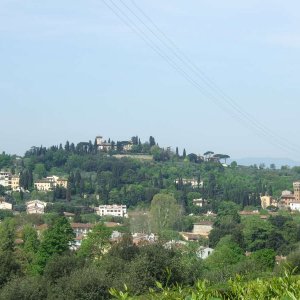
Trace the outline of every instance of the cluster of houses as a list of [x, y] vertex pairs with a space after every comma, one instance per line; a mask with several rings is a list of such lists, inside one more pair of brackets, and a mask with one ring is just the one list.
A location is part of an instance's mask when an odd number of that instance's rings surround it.
[[[68, 183], [67, 179], [60, 178], [57, 176], [53, 175], [39, 180], [34, 181], [34, 186], [36, 190], [45, 192], [52, 191], [57, 186], [67, 188]], [[22, 189], [20, 186], [20, 176], [18, 175], [14, 175], [10, 172], [1, 170], [0, 173], [0, 185], [14, 191], [20, 192]]]
[[300, 181], [295, 181], [297, 182], [293, 182], [293, 192], [287, 190], [283, 191], [279, 200], [274, 199], [272, 196], [261, 196], [261, 207], [264, 209], [271, 206], [277, 207], [281, 209], [289, 209], [292, 211], [300, 211]]

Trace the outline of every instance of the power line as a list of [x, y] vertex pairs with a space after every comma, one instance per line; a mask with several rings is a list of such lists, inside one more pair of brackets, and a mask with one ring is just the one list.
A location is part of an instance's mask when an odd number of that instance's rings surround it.
[[[292, 144], [290, 141], [279, 135], [273, 132], [257, 120], [247, 112], [245, 111], [230, 97], [212, 80], [193, 62], [186, 55], [153, 21], [135, 2], [134, 0], [130, 0], [134, 6], [152, 25], [161, 36], [176, 50], [180, 57], [180, 60], [185, 62], [196, 75], [200, 77], [207, 85], [221, 96], [226, 102], [240, 113], [245, 117], [252, 123], [254, 121], [260, 129], [273, 136], [281, 140], [281, 139], [290, 144]], [[294, 150], [298, 151], [298, 146], [294, 145]], [[132, 10], [126, 5], [126, 6], [132, 13]], [[125, 5], [124, 1], [120, 0], [124, 5]], [[148, 27], [144, 22], [142, 23]]]
[[[256, 123], [244, 112], [240, 110], [240, 108], [225, 99], [225, 100], [234, 110], [233, 112], [226, 106], [215, 95], [211, 95], [211, 91], [204, 91], [202, 86], [188, 73], [182, 68], [181, 64], [184, 64], [185, 67], [189, 69], [204, 81], [207, 86], [214, 92], [223, 93], [211, 80], [205, 77], [206, 75], [196, 66], [190, 61], [187, 63], [187, 58], [184, 59], [176, 53], [174, 49], [172, 48], [149, 27], [131, 8], [121, 0], [120, 1], [126, 8], [139, 22], [143, 24], [150, 33], [167, 48], [171, 51], [176, 58], [182, 63], [180, 64], [171, 57], [146, 34], [118, 5], [111, 0], [108, 0], [115, 8], [110, 5], [104, 0], [103, 0], [104, 4], [119, 18], [141, 38], [161, 57], [173, 68], [200, 91], [202, 95], [209, 98], [218, 106], [219, 106], [234, 118], [236, 118], [247, 127], [253, 130], [254, 129], [259, 136], [269, 140], [270, 143], [285, 150], [296, 151], [284, 143], [284, 145], [278, 138]], [[151, 21], [157, 30], [163, 34], [173, 46], [175, 45], [176, 49], [180, 51], [178, 47], [162, 33], [156, 25]], [[247, 123], [244, 118], [248, 119]], [[137, 8], [138, 6], [133, 2]], [[151, 20], [148, 16], [147, 19]]]

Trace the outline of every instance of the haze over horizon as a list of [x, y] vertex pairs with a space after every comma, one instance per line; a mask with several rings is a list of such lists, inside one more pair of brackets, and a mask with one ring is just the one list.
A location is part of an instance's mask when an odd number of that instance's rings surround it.
[[[143, 21], [149, 27], [155, 30], [154, 24], [186, 54], [194, 64], [237, 104], [243, 113], [232, 109], [223, 96], [216, 100], [205, 92], [206, 85], [189, 70], [186, 65], [178, 63], [193, 80], [188, 80], [177, 71], [130, 28], [102, 1], [44, 1], [40, 3], [33, 1], [2, 0], [0, 4], [0, 45], [1, 49], [0, 66], [0, 88], [2, 125], [0, 131], [0, 151], [21, 155], [32, 146], [50, 146], [68, 141], [76, 142], [92, 140], [99, 134], [115, 140], [126, 140], [137, 134], [144, 141], [151, 135], [155, 137], [160, 146], [186, 148], [187, 152], [202, 153], [208, 150], [228, 154], [232, 157], [284, 157], [300, 161], [297, 120], [300, 110], [299, 50], [300, 46], [300, 4], [295, 1], [277, 2], [271, 1], [228, 1], [224, 3], [214, 3], [210, 1], [168, 1], [146, 0], [125, 2]], [[126, 12], [129, 20], [134, 20], [134, 15], [119, 1], [106, 1], [118, 13], [118, 8]], [[136, 19], [137, 29], [145, 33], [144, 38], [151, 39], [151, 34], [144, 25]], [[171, 50], [152, 37], [155, 45], [164, 49], [169, 57], [174, 57]], [[135, 3], [151, 18], [152, 22], [143, 16], [133, 3]]]

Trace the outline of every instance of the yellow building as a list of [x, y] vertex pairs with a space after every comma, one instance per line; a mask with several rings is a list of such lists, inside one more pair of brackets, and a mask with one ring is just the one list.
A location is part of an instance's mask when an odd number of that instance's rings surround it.
[[61, 179], [61, 178], [56, 181], [57, 186], [61, 186], [62, 187], [67, 188], [68, 182], [68, 180], [66, 179]]
[[52, 181], [45, 179], [41, 179], [43, 180], [37, 180], [34, 184], [35, 188], [39, 191], [49, 191], [53, 190], [54, 184]]
[[261, 207], [264, 209], [268, 208], [267, 207], [272, 205], [272, 197], [270, 196], [262, 196], [260, 197], [261, 201]]
[[12, 176], [11, 179], [11, 189], [14, 191], [18, 190], [20, 188], [19, 184], [20, 180], [20, 177], [18, 176]]

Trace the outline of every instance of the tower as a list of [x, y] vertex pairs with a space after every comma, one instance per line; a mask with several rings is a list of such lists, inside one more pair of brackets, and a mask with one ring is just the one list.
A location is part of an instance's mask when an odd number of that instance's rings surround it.
[[297, 182], [293, 182], [294, 193], [295, 199], [296, 201], [300, 201], [300, 181], [295, 181]]
[[96, 142], [97, 146], [99, 146], [103, 144], [103, 137], [101, 136], [96, 136]]

